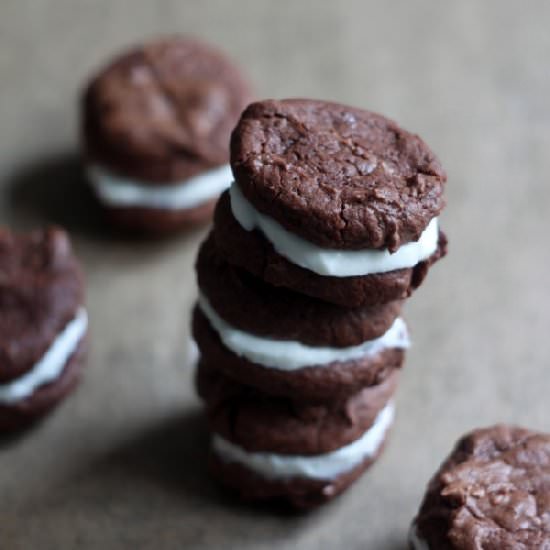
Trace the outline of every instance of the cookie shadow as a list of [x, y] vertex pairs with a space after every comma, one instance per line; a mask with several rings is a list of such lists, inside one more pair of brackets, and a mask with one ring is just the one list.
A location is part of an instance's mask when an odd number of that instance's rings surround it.
[[209, 439], [206, 421], [201, 410], [197, 409], [190, 412], [182, 413], [144, 431], [132, 439], [123, 443], [94, 464], [84, 475], [92, 481], [101, 479], [101, 485], [107, 482], [125, 487], [129, 483], [152, 483], [173, 494], [179, 495], [187, 500], [210, 500], [216, 498], [216, 491], [208, 476], [207, 466]]
[[94, 466], [89, 476], [96, 478], [113, 480], [114, 483], [125, 485], [129, 482], [151, 482], [174, 494], [178, 495], [183, 499], [213, 508], [229, 509], [234, 513], [249, 516], [276, 516], [282, 519], [308, 517], [315, 515], [316, 511], [298, 511], [291, 509], [282, 502], [252, 503], [240, 500], [236, 494], [220, 486], [210, 475], [208, 464], [210, 440], [209, 430], [205, 414], [201, 407], [168, 420], [146, 431], [112, 451]]
[[[284, 542], [317, 524], [313, 520], [278, 518], [264, 513], [265, 509], [242, 505], [221, 490], [209, 476], [207, 463], [209, 439], [207, 424], [202, 412], [197, 408], [155, 422], [124, 442], [114, 443], [114, 447], [70, 472], [45, 488], [37, 488], [18, 509], [18, 517], [33, 517], [34, 531], [24, 538], [25, 523], [17, 522], [13, 529], [13, 540], [40, 541], [41, 547], [74, 547], [74, 540], [82, 541], [78, 548], [257, 548], [259, 540], [263, 546]], [[62, 537], [52, 529], [52, 525], [62, 526]]]
[[406, 538], [401, 538], [403, 539], [388, 541], [388, 542], [387, 546], [386, 546], [381, 547], [385, 550], [410, 550], [411, 548]]
[[46, 419], [42, 418], [24, 426], [19, 429], [14, 429], [0, 434], [0, 453], [4, 450], [6, 450], [13, 446], [15, 446], [39, 430]]
[[73, 233], [101, 238], [107, 236], [101, 209], [88, 185], [81, 160], [77, 152], [65, 152], [29, 163], [12, 174], [8, 184], [8, 199], [17, 223], [26, 226], [34, 225], [55, 224], [62, 226]]
[[78, 151], [59, 153], [59, 154], [36, 160], [13, 172], [7, 182], [7, 199], [10, 207], [9, 216], [17, 229], [29, 229], [38, 226], [52, 224], [59, 225], [81, 240], [112, 246], [118, 250], [127, 250], [134, 247], [137, 257], [152, 251], [170, 250], [174, 246], [178, 247], [202, 238], [210, 226], [210, 221], [183, 228], [171, 234], [146, 234], [114, 226], [109, 221], [102, 206], [97, 199], [88, 183], [84, 165]]

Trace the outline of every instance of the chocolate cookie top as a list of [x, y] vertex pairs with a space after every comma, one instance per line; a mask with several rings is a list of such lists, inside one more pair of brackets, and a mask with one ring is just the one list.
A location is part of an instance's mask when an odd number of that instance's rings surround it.
[[394, 252], [401, 244], [417, 240], [431, 219], [439, 214], [444, 205], [443, 190], [446, 175], [438, 160], [421, 138], [404, 130], [392, 121], [378, 114], [329, 102], [300, 99], [291, 99], [280, 101], [268, 100], [251, 104], [245, 111], [231, 137], [231, 164], [238, 184], [244, 195], [259, 211], [272, 217], [291, 232], [323, 247], [344, 249], [387, 248]]
[[27, 234], [15, 234], [4, 228], [0, 228], [0, 383], [14, 379], [29, 370], [44, 354], [61, 331], [74, 317], [83, 300], [84, 291], [81, 271], [72, 253], [68, 237], [64, 231], [51, 227], [44, 230], [37, 230]]
[[550, 435], [534, 432], [520, 428], [500, 425], [485, 429], [477, 430], [467, 435], [458, 442], [454, 450], [431, 481], [416, 522], [419, 537], [428, 542], [430, 548], [477, 549], [492, 550], [550, 548]]
[[206, 169], [228, 162], [228, 143], [231, 131], [249, 100], [249, 89], [236, 66], [216, 49], [191, 39], [174, 37], [145, 44], [121, 55], [94, 77], [85, 92], [83, 103], [83, 127], [85, 146], [91, 159], [125, 175], [152, 182], [168, 182], [190, 177]]
[[399, 375], [395, 371], [379, 385], [368, 387], [345, 399], [322, 403], [312, 403], [280, 397], [268, 396], [252, 387], [237, 383], [201, 361], [197, 373], [197, 385], [199, 393], [205, 401], [212, 429], [226, 439], [252, 452], [269, 452], [287, 454], [312, 455], [329, 452], [351, 443], [363, 435], [373, 424], [378, 414], [388, 403], [395, 391]]
[[346, 347], [358, 345], [381, 336], [389, 329], [401, 311], [402, 301], [398, 300], [375, 306], [350, 309], [341, 307], [281, 288], [271, 286], [226, 262], [218, 253], [212, 232], [199, 250], [196, 266], [200, 290], [220, 317], [234, 327], [253, 334], [280, 340], [292, 340], [313, 346], [326, 347]]

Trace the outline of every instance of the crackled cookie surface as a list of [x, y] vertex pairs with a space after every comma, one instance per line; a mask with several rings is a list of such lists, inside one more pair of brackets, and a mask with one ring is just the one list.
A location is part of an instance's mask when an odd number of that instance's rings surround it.
[[490, 428], [474, 431], [460, 440], [451, 454], [431, 481], [422, 505], [412, 529], [411, 546], [416, 549], [505, 550], [550, 549], [550, 435], [516, 427], [499, 425]]
[[84, 284], [80, 268], [72, 252], [68, 237], [64, 231], [55, 227], [18, 235], [6, 229], [0, 229], [0, 430], [23, 427], [50, 409], [75, 386], [84, 363], [88, 319], [84, 303]]

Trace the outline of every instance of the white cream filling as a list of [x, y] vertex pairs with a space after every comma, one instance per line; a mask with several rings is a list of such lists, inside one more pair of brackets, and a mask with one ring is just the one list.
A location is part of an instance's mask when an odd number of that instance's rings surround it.
[[413, 524], [409, 532], [409, 541], [414, 550], [430, 550], [428, 544], [424, 540], [419, 537], [418, 532], [415, 525]]
[[387, 332], [378, 338], [364, 342], [356, 346], [342, 348], [320, 347], [309, 346], [297, 341], [287, 340], [277, 340], [257, 336], [233, 327], [219, 316], [204, 295], [200, 294], [198, 302], [200, 308], [218, 334], [223, 344], [234, 353], [264, 367], [288, 371], [292, 371], [310, 366], [325, 366], [334, 362], [343, 362], [374, 355], [388, 348], [407, 349], [410, 344], [406, 325], [402, 318], [397, 318]]
[[214, 433], [212, 444], [214, 452], [224, 461], [232, 463], [237, 463], [269, 479], [281, 479], [295, 477], [324, 480], [331, 479], [351, 470], [365, 460], [375, 456], [381, 445], [394, 417], [394, 408], [393, 403], [389, 403], [377, 416], [373, 425], [361, 437], [350, 444], [331, 452], [313, 456], [291, 455], [286, 455], [264, 452], [249, 452]]
[[104, 203], [117, 207], [142, 207], [154, 209], [175, 210], [191, 209], [218, 197], [223, 191], [229, 187], [233, 178], [230, 166], [227, 164], [195, 176], [184, 181], [173, 184], [160, 184], [151, 185], [117, 175], [98, 165], [90, 165], [87, 170], [89, 179], [97, 194]]
[[69, 322], [40, 360], [34, 365], [32, 369], [20, 377], [8, 383], [0, 385], [0, 404], [11, 404], [21, 401], [33, 394], [36, 389], [57, 379], [61, 374], [71, 356], [75, 351], [86, 331], [89, 322], [85, 308], [80, 308], [73, 320]]
[[437, 218], [432, 219], [417, 241], [404, 244], [393, 254], [386, 250], [345, 250], [322, 248], [290, 232], [273, 219], [257, 211], [241, 192], [237, 184], [233, 182], [230, 188], [231, 208], [235, 218], [245, 230], [259, 229], [271, 243], [277, 252], [295, 264], [323, 276], [343, 277], [368, 275], [412, 267], [431, 256], [437, 250], [439, 235]]
[[187, 354], [187, 359], [186, 363], [191, 366], [196, 367], [196, 366], [200, 359], [200, 351], [197, 344], [193, 338], [188, 341]]

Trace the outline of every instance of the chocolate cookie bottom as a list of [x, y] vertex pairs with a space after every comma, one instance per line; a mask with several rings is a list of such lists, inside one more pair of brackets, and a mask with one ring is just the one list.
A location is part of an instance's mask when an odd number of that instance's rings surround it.
[[381, 336], [390, 328], [401, 311], [402, 301], [396, 301], [369, 307], [355, 308], [346, 308], [268, 284], [225, 260], [218, 251], [212, 231], [200, 247], [196, 264], [197, 278], [200, 296], [205, 298], [218, 315], [228, 323], [238, 329], [278, 340], [295, 340], [312, 346], [331, 347], [345, 347], [358, 345]]
[[209, 222], [213, 215], [217, 199], [213, 199], [205, 203], [193, 208], [188, 209], [176, 210], [145, 208], [115, 208], [103, 203], [107, 220], [114, 226], [126, 232], [156, 236], [162, 236]]
[[265, 452], [288, 455], [314, 456], [335, 451], [354, 442], [372, 427], [380, 413], [392, 399], [398, 384], [398, 372], [394, 373], [381, 384], [365, 388], [345, 399], [318, 403], [281, 397], [270, 396], [252, 387], [237, 383], [211, 366], [201, 361], [198, 367], [196, 377], [197, 391], [205, 403], [211, 429], [216, 434], [249, 452]]
[[309, 509], [323, 504], [341, 494], [373, 464], [384, 450], [386, 440], [384, 440], [374, 455], [366, 458], [354, 468], [331, 479], [321, 480], [302, 477], [295, 477], [284, 479], [269, 479], [236, 462], [229, 462], [221, 458], [213, 451], [211, 451], [209, 464], [212, 475], [225, 487], [235, 493], [243, 500], [249, 502], [262, 501], [281, 502], [296, 509]]

